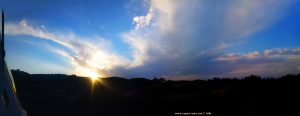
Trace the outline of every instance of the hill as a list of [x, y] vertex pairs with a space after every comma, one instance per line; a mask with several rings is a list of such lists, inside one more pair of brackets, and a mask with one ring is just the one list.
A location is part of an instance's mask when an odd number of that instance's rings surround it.
[[117, 77], [104, 78], [93, 83], [89, 78], [79, 77], [74, 75], [52, 74], [31, 74], [18, 70], [12, 70], [15, 81], [19, 99], [29, 116], [64, 116], [68, 115], [75, 116], [149, 116], [163, 115], [165, 116], [180, 115], [193, 115], [188, 113], [197, 113], [197, 115], [211, 115], [215, 116], [226, 115], [241, 115], [245, 116], [262, 115], [292, 115], [297, 113], [297, 107], [299, 103], [300, 74], [296, 75], [288, 75], [278, 78], [263, 78], [253, 75], [241, 79], [215, 78], [211, 80], [177, 81], [173, 81], [162, 79], [164, 78], [151, 80], [142, 78], [135, 78], [129, 79]]

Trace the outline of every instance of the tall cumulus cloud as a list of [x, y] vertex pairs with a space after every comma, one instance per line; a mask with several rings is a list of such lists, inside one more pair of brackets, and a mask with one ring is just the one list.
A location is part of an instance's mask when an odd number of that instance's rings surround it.
[[[225, 61], [217, 62], [215, 59], [219, 57], [223, 54], [222, 49], [234, 46], [236, 43], [253, 34], [267, 28], [276, 22], [281, 17], [291, 1], [277, 0], [230, 0], [232, 1], [212, 0], [152, 0], [150, 4], [149, 9], [146, 15], [134, 17], [135, 29], [123, 34], [124, 40], [126, 42], [131, 46], [134, 59], [132, 64], [134, 75], [145, 75], [149, 76], [158, 75], [175, 77], [197, 77], [220, 76], [228, 75], [229, 72], [235, 72], [237, 64], [235, 64], [231, 67], [224, 66]], [[243, 66], [245, 67], [238, 67], [245, 69], [248, 65]], [[250, 70], [247, 74], [252, 72]]]

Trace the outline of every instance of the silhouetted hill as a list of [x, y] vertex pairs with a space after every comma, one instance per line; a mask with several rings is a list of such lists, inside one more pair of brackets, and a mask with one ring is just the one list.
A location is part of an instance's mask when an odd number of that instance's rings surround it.
[[280, 78], [263, 78], [253, 75], [248, 76], [243, 79], [215, 78], [211, 80], [179, 81], [172, 81], [161, 78], [152, 80], [141, 78], [135, 78], [129, 79], [118, 77], [104, 78], [97, 82], [93, 85], [89, 78], [78, 77], [74, 75], [52, 74], [31, 74], [18, 70], [12, 70], [16, 85], [18, 96], [24, 108], [27, 112], [29, 116], [64, 116], [68, 115], [75, 116], [108, 116], [154, 116], [158, 115], [171, 116], [176, 112], [187, 113], [212, 113], [213, 116], [228, 115], [250, 116], [257, 115], [280, 115], [285, 116], [294, 114], [298, 114], [299, 97], [300, 79], [300, 74], [296, 75], [287, 75]]

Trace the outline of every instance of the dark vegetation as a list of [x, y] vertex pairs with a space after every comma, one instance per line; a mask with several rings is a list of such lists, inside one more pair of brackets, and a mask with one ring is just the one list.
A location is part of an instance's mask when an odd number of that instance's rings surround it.
[[73, 75], [49, 74], [31, 74], [18, 70], [12, 70], [16, 85], [18, 97], [23, 107], [27, 112], [28, 116], [154, 116], [158, 115], [171, 116], [176, 112], [181, 112], [210, 113], [214, 116], [226, 115], [230, 116], [235, 115], [243, 116], [266, 115], [270, 116], [277, 115], [287, 116], [288, 115], [299, 115], [299, 104], [300, 74], [296, 75], [288, 75], [278, 78], [263, 78], [253, 75], [241, 79], [230, 79], [226, 78], [222, 79], [216, 78], [209, 80], [181, 81], [170, 81], [162, 78], [149, 80], [150, 79], [138, 78], [128, 79], [116, 77], [105, 78], [95, 84], [92, 91], [92, 81], [88, 78], [84, 78]]

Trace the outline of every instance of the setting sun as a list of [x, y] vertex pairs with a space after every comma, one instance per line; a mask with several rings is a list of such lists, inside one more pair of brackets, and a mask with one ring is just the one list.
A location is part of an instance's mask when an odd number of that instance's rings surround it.
[[98, 80], [99, 76], [98, 76], [93, 73], [89, 76], [92, 80], [93, 81]]
[[100, 74], [99, 74], [95, 71], [91, 69], [85, 68], [78, 68], [76, 71], [76, 72], [78, 75], [87, 77], [91, 78], [92, 81], [94, 82], [94, 81], [99, 79], [101, 76]]

